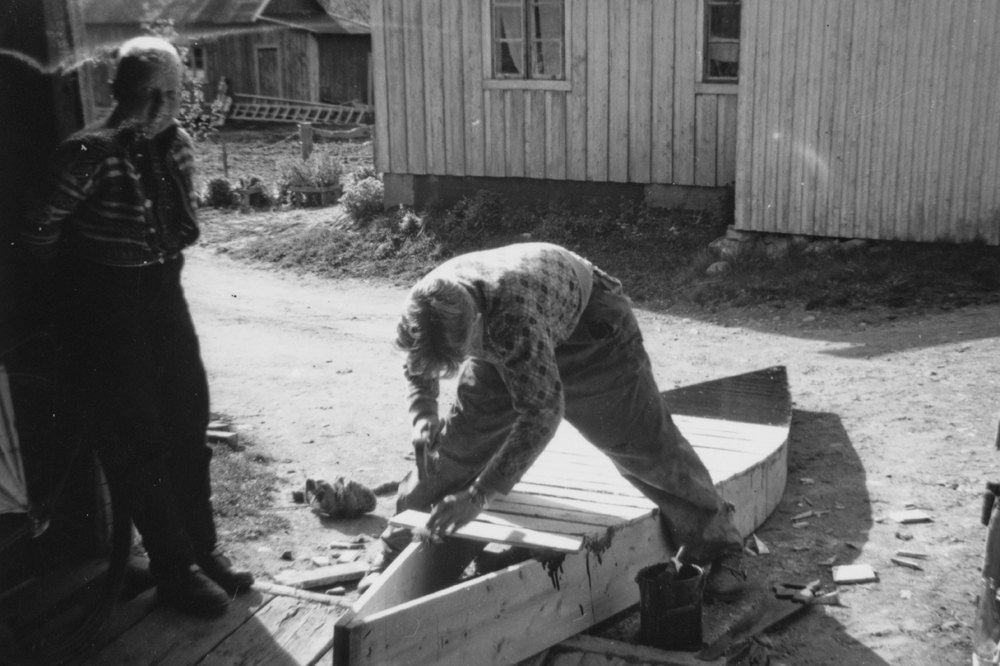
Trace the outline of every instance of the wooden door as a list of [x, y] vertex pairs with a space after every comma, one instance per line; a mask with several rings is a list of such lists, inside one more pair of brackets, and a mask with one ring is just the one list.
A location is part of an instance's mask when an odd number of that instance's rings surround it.
[[280, 72], [277, 46], [267, 46], [265, 47], [257, 47], [257, 95], [272, 97], [281, 97]]

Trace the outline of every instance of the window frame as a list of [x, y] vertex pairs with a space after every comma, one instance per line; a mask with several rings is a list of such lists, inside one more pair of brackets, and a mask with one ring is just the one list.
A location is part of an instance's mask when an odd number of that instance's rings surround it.
[[[494, 33], [493, 13], [494, 0], [481, 0], [482, 21], [483, 31], [482, 35], [483, 85], [484, 89], [552, 90], [561, 91], [570, 91], [572, 87], [570, 79], [570, 69], [572, 9], [575, 0], [563, 0], [563, 39], [562, 78], [552, 79], [514, 78], [510, 77], [496, 78], [493, 63]], [[525, 65], [526, 71], [531, 67], [526, 61]]]
[[[734, 93], [739, 84], [739, 74], [734, 78], [709, 77], [709, 26], [708, 22], [710, 14], [708, 7], [712, 4], [728, 4], [712, 0], [700, 0], [698, 3], [697, 24], [700, 28], [697, 32], [696, 84], [698, 93], [708, 93], [729, 94]], [[742, 53], [743, 29], [743, 19], [742, 12], [745, 7], [745, 0], [738, 0], [741, 14], [740, 28], [741, 34], [735, 41]]]

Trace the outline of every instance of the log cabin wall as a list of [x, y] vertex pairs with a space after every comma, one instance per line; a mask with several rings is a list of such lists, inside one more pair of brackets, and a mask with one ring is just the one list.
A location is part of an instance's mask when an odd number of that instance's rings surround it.
[[978, 238], [993, 244], [1000, 242], [1000, 73], [1000, 4], [992, 0], [953, 0], [949, 2], [916, 2], [909, 0], [743, 0], [736, 198], [736, 228], [760, 231], [841, 237], [925, 241], [967, 241]]
[[644, 184], [725, 185], [735, 180], [736, 85], [700, 84], [699, 25], [701, 0], [566, 0], [567, 76], [560, 89], [498, 87], [490, 78], [489, 46], [484, 46], [484, 34], [489, 37], [489, 3], [482, 0], [373, 0], [371, 5], [376, 115], [376, 169], [393, 174], [500, 177]]

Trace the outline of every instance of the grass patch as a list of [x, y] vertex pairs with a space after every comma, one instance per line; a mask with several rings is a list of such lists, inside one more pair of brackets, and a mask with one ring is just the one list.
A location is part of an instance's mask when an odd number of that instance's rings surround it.
[[286, 518], [271, 511], [272, 497], [278, 488], [278, 478], [272, 467], [273, 459], [253, 451], [252, 447], [242, 451], [235, 451], [223, 445], [213, 446], [214, 454], [211, 465], [213, 492], [212, 502], [218, 530], [230, 539], [240, 541], [260, 539], [273, 533], [290, 529], [291, 525]]

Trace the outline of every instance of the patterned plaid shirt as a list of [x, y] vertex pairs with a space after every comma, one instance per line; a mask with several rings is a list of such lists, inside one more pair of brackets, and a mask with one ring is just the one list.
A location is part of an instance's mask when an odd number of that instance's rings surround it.
[[[460, 283], [472, 293], [481, 309], [484, 324], [483, 359], [495, 366], [509, 390], [517, 418], [510, 435], [479, 477], [479, 482], [485, 489], [508, 494], [552, 438], [563, 414], [563, 391], [555, 356], [556, 347], [570, 337], [587, 305], [593, 285], [594, 267], [588, 261], [561, 247], [542, 243], [526, 243], [459, 256], [443, 264], [426, 276], [424, 280], [442, 278]], [[438, 377], [407, 374], [411, 412], [415, 418], [437, 413]]]
[[142, 140], [132, 129], [103, 127], [83, 130], [66, 140], [57, 151], [54, 181], [39, 206], [30, 217], [23, 235], [25, 243], [38, 256], [51, 260], [60, 244], [66, 244], [71, 252], [99, 264], [123, 267], [137, 267], [163, 261], [194, 242], [199, 234], [193, 199], [194, 163], [191, 138], [178, 126], [174, 125], [150, 140]]

